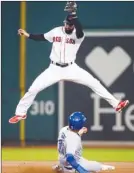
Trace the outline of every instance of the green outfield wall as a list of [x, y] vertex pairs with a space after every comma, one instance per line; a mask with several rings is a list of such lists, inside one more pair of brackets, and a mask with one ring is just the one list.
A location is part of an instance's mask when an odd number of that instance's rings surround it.
[[[20, 13], [21, 10], [24, 10], [20, 2], [9, 2], [3, 1], [1, 7], [2, 21], [1, 25], [2, 31], [2, 75], [2, 141], [4, 145], [8, 142], [19, 142], [21, 138], [28, 142], [31, 141], [32, 143], [36, 142], [40, 143], [44, 140], [44, 143], [53, 143], [57, 140], [58, 120], [58, 84], [56, 84], [39, 93], [31, 107], [28, 112], [28, 117], [25, 123], [20, 123], [13, 125], [9, 124], [8, 121], [9, 118], [14, 115], [15, 109], [18, 102], [21, 96], [21, 93], [26, 92], [36, 77], [49, 66], [49, 56], [51, 49], [51, 44], [47, 42], [37, 42], [30, 40], [26, 40], [24, 45], [26, 50], [25, 56], [22, 57], [25, 58], [25, 69], [23, 69], [23, 73], [25, 74], [23, 79], [25, 84], [23, 89], [20, 85], [20, 70], [22, 67], [20, 61], [21, 52], [22, 48], [20, 45], [20, 38], [17, 34], [17, 30], [21, 27], [21, 17], [23, 17], [25, 24], [25, 28], [28, 32], [33, 33], [44, 33], [57, 26], [62, 25], [66, 14], [63, 9], [64, 9], [65, 2], [25, 2], [25, 7], [26, 11], [25, 15]], [[127, 30], [134, 29], [134, 22], [133, 18], [134, 14], [134, 2], [84, 2], [80, 1], [82, 2], [78, 2], [78, 15], [84, 29], [110, 29], [117, 30], [115, 29]]]

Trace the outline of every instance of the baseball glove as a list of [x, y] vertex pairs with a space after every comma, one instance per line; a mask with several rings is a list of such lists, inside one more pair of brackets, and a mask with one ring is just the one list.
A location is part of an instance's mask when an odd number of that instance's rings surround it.
[[66, 11], [70, 13], [76, 13], [77, 9], [77, 5], [75, 1], [68, 1], [65, 6], [64, 11]]

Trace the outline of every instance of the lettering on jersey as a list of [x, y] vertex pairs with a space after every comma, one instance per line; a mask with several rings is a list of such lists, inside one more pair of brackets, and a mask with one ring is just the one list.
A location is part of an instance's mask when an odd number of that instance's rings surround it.
[[[75, 40], [71, 38], [66, 38], [66, 39], [65, 43], [70, 44], [75, 44]], [[53, 38], [53, 42], [61, 42], [62, 40], [62, 38], [58, 36], [54, 37]]]
[[67, 38], [66, 41], [66, 43], [73, 44], [75, 44], [75, 40], [70, 38]]
[[57, 37], [53, 37], [53, 42], [61, 42], [61, 37], [55, 36]]
[[65, 149], [66, 151], [65, 147], [64, 140], [66, 137], [64, 133], [61, 134], [61, 138], [62, 139], [58, 140], [58, 151], [61, 153], [59, 154], [65, 155]]
[[61, 155], [65, 155], [65, 147], [64, 140], [58, 140], [58, 150]]
[[75, 157], [76, 159], [80, 159], [80, 158], [82, 154], [82, 147], [79, 147], [75, 152]]
[[64, 133], [62, 133], [61, 138], [64, 139], [66, 138], [64, 137], [66, 137]]

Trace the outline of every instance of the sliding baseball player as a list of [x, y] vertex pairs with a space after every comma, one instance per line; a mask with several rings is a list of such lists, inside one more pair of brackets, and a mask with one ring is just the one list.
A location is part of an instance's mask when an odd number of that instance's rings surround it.
[[88, 173], [101, 171], [106, 170], [113, 170], [116, 168], [113, 166], [107, 165], [94, 161], [90, 161], [82, 157], [82, 149], [81, 136], [85, 133], [87, 133], [87, 129], [84, 125], [86, 121], [86, 118], [83, 113], [79, 112], [73, 112], [69, 117], [68, 122], [68, 126], [61, 128], [60, 132], [59, 132], [57, 148], [58, 148], [59, 158], [59, 163], [58, 165], [54, 165], [53, 168], [56, 171], [54, 172], [65, 173], [73, 173], [76, 171], [80, 173]]

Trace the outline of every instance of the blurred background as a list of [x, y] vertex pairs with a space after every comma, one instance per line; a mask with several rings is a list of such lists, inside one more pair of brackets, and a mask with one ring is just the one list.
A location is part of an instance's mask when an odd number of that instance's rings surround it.
[[[51, 44], [47, 42], [37, 42], [20, 37], [16, 34], [19, 28], [25, 29], [30, 33], [45, 33], [55, 27], [63, 25], [63, 21], [68, 13], [64, 12], [65, 1], [61, 2], [29, 2], [6, 2], [1, 2], [2, 54], [2, 128], [2, 156], [3, 160], [25, 159], [25, 153], [23, 149], [30, 153], [27, 159], [33, 159], [38, 155], [35, 159], [44, 159], [53, 160], [57, 159], [56, 146], [58, 131], [61, 127], [67, 125], [67, 119], [70, 114], [75, 111], [82, 111], [87, 117], [88, 134], [83, 136], [83, 143], [86, 147], [84, 155], [91, 159], [108, 160], [134, 160], [134, 152], [132, 148], [134, 147], [134, 95], [133, 97], [134, 86], [134, 2], [86, 2], [78, 1], [78, 17], [82, 24], [85, 34], [85, 38], [78, 52], [76, 63], [89, 72], [95, 77], [113, 94], [120, 99], [129, 99], [130, 103], [126, 109], [121, 113], [117, 115], [112, 108], [107, 102], [99, 97], [90, 89], [84, 86], [69, 82], [58, 83], [40, 92], [28, 112], [28, 117], [26, 120], [14, 125], [8, 123], [9, 118], [14, 115], [15, 110], [19, 100], [24, 94], [38, 75], [48, 67], [49, 63], [49, 56], [51, 49]], [[97, 149], [88, 149], [92, 147], [97, 147]], [[62, 101], [63, 106], [59, 105]], [[106, 150], [107, 147], [113, 148]], [[122, 147], [124, 149], [118, 149]], [[15, 146], [15, 148], [10, 148]]]

